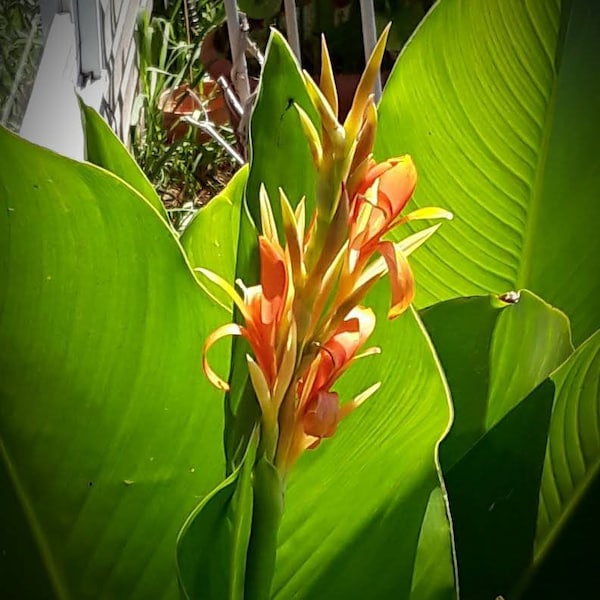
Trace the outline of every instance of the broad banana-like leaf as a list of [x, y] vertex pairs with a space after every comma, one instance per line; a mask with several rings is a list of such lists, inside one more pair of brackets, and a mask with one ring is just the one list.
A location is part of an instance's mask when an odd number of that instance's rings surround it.
[[[598, 393], [598, 333], [572, 354], [568, 323], [565, 316], [528, 292], [522, 291], [518, 303], [502, 304], [488, 297], [451, 300], [424, 310], [422, 314], [446, 372], [456, 408], [455, 421], [450, 436], [442, 443], [442, 464], [448, 489], [455, 535], [461, 598], [497, 597], [517, 597], [526, 591], [528, 582], [545, 558], [553, 543], [596, 480], [600, 450], [597, 435], [600, 400]], [[563, 570], [564, 579], [570, 576]]]
[[456, 299], [440, 303], [422, 311], [421, 315], [438, 353], [450, 386], [455, 410], [455, 418], [450, 434], [443, 442], [441, 452], [443, 468], [448, 469], [455, 463], [490, 429], [570, 356], [573, 350], [570, 338], [570, 325], [565, 315], [525, 289], [512, 297], [514, 303], [507, 303], [490, 296]]
[[[446, 515], [440, 517], [439, 508], [430, 508], [430, 496], [436, 493], [439, 483], [436, 467], [436, 446], [448, 425], [450, 412], [445, 383], [429, 341], [416, 315], [411, 311], [391, 323], [386, 320], [389, 298], [385, 283], [376, 287], [367, 304], [376, 310], [378, 326], [371, 342], [382, 348], [382, 354], [368, 358], [354, 365], [339, 385], [340, 397], [347, 399], [373, 383], [381, 381], [383, 386], [374, 396], [342, 422], [335, 436], [301, 458], [290, 479], [281, 530], [273, 591], [274, 598], [424, 598], [421, 588], [423, 563], [435, 555], [438, 559], [429, 572], [430, 598], [455, 598], [449, 525]], [[417, 561], [418, 545], [426, 547]]]
[[202, 501], [186, 521], [178, 537], [177, 548], [178, 573], [183, 599], [190, 600], [197, 598], [203, 598], [207, 600], [244, 600], [245, 577], [248, 546], [250, 539], [253, 510], [252, 474], [255, 461], [258, 436], [254, 435], [239, 467], [209, 494]]
[[142, 170], [133, 157], [127, 150], [107, 123], [95, 110], [88, 106], [79, 98], [79, 102], [84, 129], [86, 159], [90, 162], [106, 169], [129, 184], [137, 191], [157, 210], [164, 220], [168, 222], [168, 217], [163, 204], [154, 188]]
[[[208, 268], [227, 280], [233, 282], [235, 275], [237, 246], [238, 242], [240, 217], [245, 186], [248, 175], [248, 167], [244, 165], [233, 177], [224, 189], [206, 205], [200, 209], [183, 232], [180, 241], [192, 268]], [[206, 234], [209, 232], [219, 232], [218, 236]]]
[[[600, 331], [580, 346], [564, 365], [551, 375], [551, 379], [556, 389], [543, 473], [534, 551], [534, 559], [536, 563], [543, 561], [559, 535], [564, 529], [589, 490], [594, 486], [598, 487], [600, 464]], [[596, 527], [598, 522], [597, 514], [594, 510]]]
[[[202, 292], [174, 235], [155, 208], [121, 179], [94, 165], [75, 162], [28, 143], [0, 129], [0, 367], [0, 479], [2, 546], [0, 557], [1, 596], [9, 598], [171, 598], [177, 596], [175, 549], [177, 534], [187, 515], [224, 476], [222, 397], [206, 382], [200, 365], [203, 340], [228, 315]], [[214, 358], [215, 368], [226, 370], [229, 360], [227, 346]], [[229, 222], [205, 232], [218, 240]]]
[[416, 303], [420, 308], [453, 297], [528, 288], [567, 313], [572, 324], [575, 343], [580, 343], [600, 326], [600, 275], [596, 257], [600, 255], [600, 238], [597, 234], [600, 161], [597, 145], [600, 129], [600, 3], [577, 0], [526, 2], [519, 0], [439, 0], [406, 47], [390, 76], [380, 104], [376, 154], [379, 159], [404, 153], [412, 153], [420, 175], [415, 199], [418, 206], [441, 205], [451, 210], [456, 218], [451, 227], [444, 227], [412, 261], [419, 286]]
[[460, 594], [463, 600], [478, 600], [482, 598], [515, 598], [518, 584], [531, 563], [541, 476], [554, 390], [552, 383], [545, 381], [527, 398], [520, 403], [489, 431], [452, 467], [444, 472], [449, 499], [457, 557]]

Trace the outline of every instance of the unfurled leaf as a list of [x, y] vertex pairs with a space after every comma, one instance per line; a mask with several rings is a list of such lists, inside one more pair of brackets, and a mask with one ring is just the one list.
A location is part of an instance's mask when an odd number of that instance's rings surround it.
[[106, 169], [129, 184], [137, 191], [157, 210], [164, 220], [168, 220], [167, 214], [163, 204], [152, 185], [135, 160], [103, 118], [93, 109], [86, 105], [79, 97], [79, 103], [84, 127], [85, 145], [85, 156], [88, 161]]

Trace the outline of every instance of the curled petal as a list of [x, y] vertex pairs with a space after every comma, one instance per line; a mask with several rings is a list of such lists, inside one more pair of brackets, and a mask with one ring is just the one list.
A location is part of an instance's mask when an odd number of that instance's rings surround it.
[[391, 307], [388, 313], [388, 318], [392, 319], [398, 316], [407, 309], [414, 297], [414, 279], [408, 262], [404, 254], [398, 244], [394, 244], [390, 242], [383, 242], [378, 245], [378, 249], [385, 260], [387, 265], [390, 278], [391, 292], [392, 298]]
[[205, 341], [203, 349], [203, 361], [202, 363], [204, 372], [209, 381], [216, 387], [224, 391], [229, 391], [229, 385], [215, 373], [209, 365], [207, 355], [208, 351], [216, 341], [225, 337], [232, 335], [244, 335], [244, 331], [242, 327], [234, 323], [230, 323], [220, 327], [210, 334]]

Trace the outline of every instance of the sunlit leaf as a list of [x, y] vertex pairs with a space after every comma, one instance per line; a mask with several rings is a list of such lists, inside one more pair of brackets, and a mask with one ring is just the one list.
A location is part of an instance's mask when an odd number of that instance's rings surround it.
[[420, 176], [414, 206], [439, 205], [453, 211], [456, 220], [441, 230], [414, 259], [414, 273], [420, 284], [416, 302], [420, 308], [448, 298], [527, 287], [567, 313], [572, 323], [575, 342], [580, 342], [599, 326], [600, 273], [596, 257], [600, 255], [600, 237], [596, 232], [595, 199], [600, 193], [600, 158], [597, 149], [600, 127], [600, 3], [585, 0], [530, 2], [518, 0], [486, 0], [484, 9], [477, 1], [443, 0], [437, 3], [403, 52], [387, 84], [380, 106], [376, 154], [380, 159], [409, 152], [414, 158]]

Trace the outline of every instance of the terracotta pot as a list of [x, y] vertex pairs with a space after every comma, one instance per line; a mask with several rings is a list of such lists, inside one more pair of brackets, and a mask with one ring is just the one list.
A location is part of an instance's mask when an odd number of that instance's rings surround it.
[[[229, 123], [229, 113], [219, 86], [211, 79], [204, 79], [199, 87], [192, 90], [188, 84], [183, 84], [175, 88], [165, 90], [161, 95], [159, 101], [159, 108], [162, 112], [164, 128], [167, 132], [167, 141], [171, 143], [185, 136], [192, 126], [181, 119], [186, 116], [192, 116], [195, 111], [199, 111], [198, 121], [202, 121], [206, 118], [216, 125], [223, 125]], [[197, 128], [197, 142], [204, 143], [211, 139], [209, 134]]]

